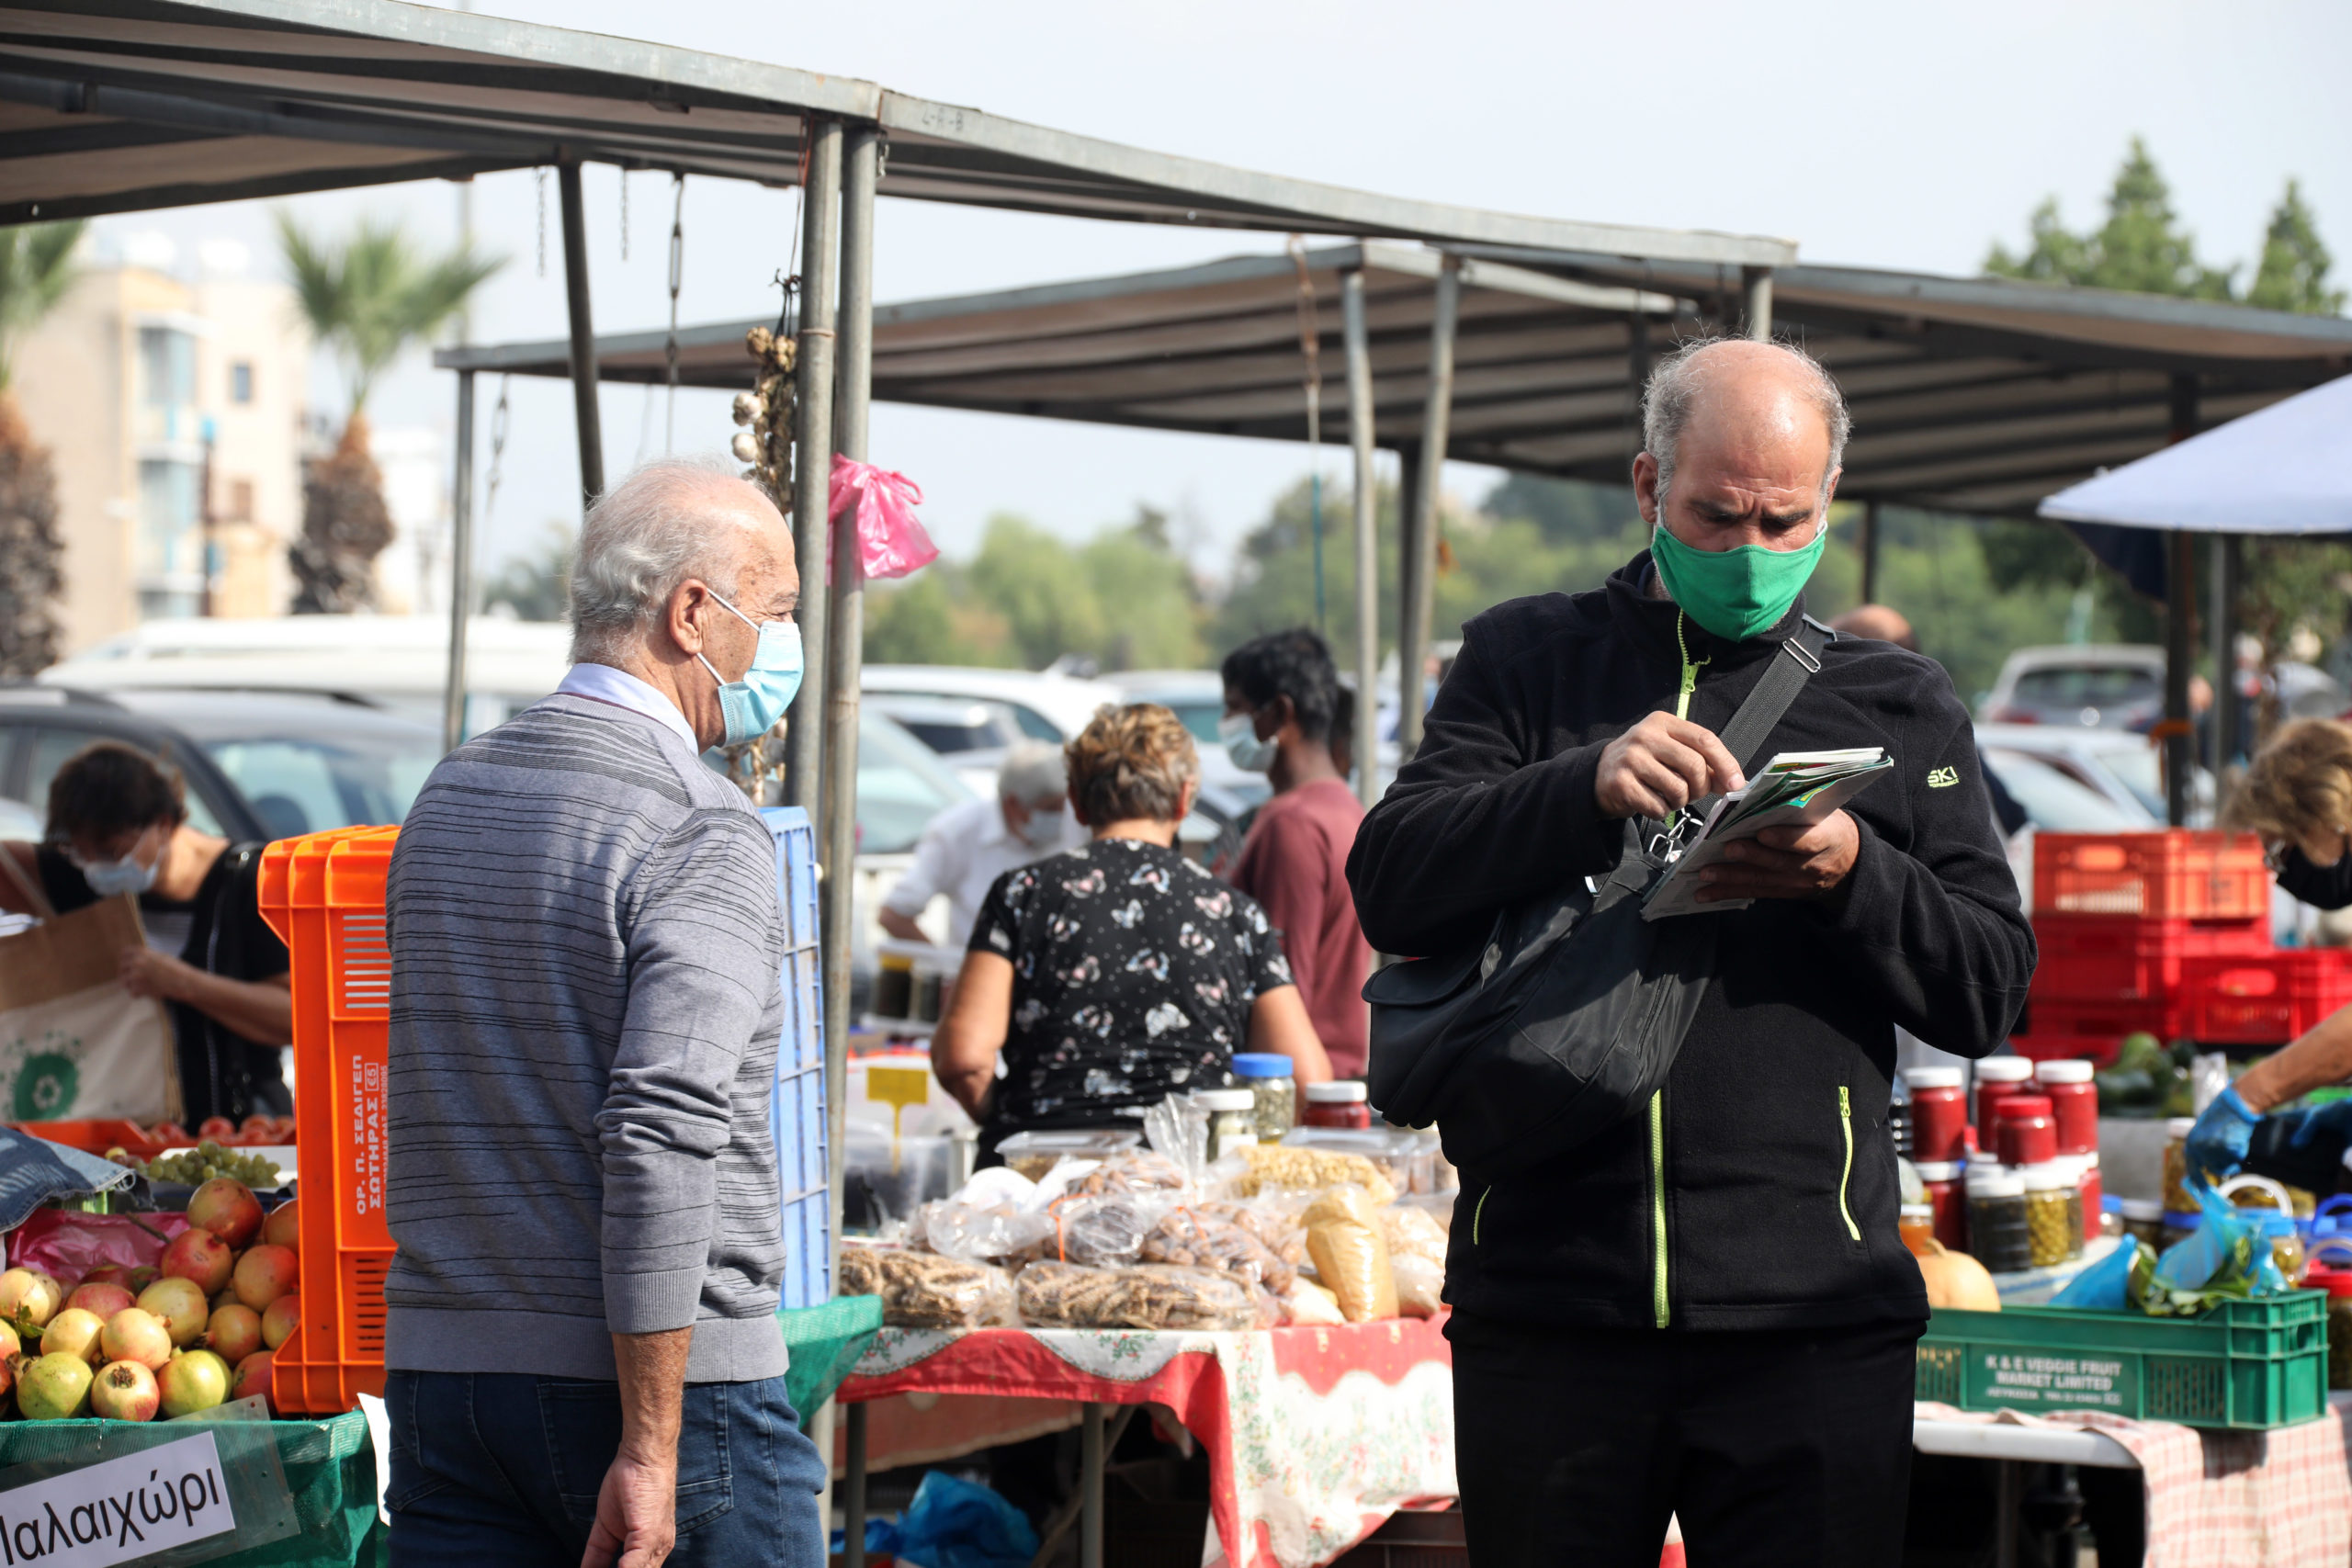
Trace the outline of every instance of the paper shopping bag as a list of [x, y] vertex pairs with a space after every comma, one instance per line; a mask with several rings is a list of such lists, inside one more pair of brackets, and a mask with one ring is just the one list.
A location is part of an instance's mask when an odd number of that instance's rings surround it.
[[0, 942], [0, 1122], [122, 1118], [146, 1122], [181, 1118], [173, 1024], [160, 1000], [132, 997], [117, 977], [120, 952], [145, 941], [135, 899], [125, 894], [44, 921]]

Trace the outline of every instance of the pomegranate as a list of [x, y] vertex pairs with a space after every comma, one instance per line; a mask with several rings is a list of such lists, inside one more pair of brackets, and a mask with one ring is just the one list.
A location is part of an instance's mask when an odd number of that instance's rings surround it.
[[23, 1363], [18, 1376], [17, 1393], [19, 1411], [28, 1418], [39, 1420], [64, 1419], [81, 1416], [87, 1410], [94, 1369], [79, 1357], [67, 1354], [46, 1354]]
[[297, 1255], [288, 1248], [264, 1244], [248, 1249], [236, 1263], [232, 1285], [239, 1302], [259, 1313], [273, 1302], [296, 1289], [298, 1282]]
[[44, 1273], [19, 1267], [0, 1272], [0, 1315], [13, 1322], [28, 1321], [36, 1328], [46, 1324], [60, 1307], [63, 1293], [55, 1280]]
[[233, 1249], [246, 1246], [261, 1228], [264, 1217], [262, 1207], [248, 1187], [229, 1178], [213, 1178], [198, 1187], [188, 1201], [187, 1212], [189, 1225], [209, 1232]]
[[127, 1285], [131, 1271], [130, 1266], [117, 1265], [104, 1265], [85, 1275], [81, 1284], [85, 1286], [101, 1283], [111, 1283]]
[[288, 1200], [269, 1213], [265, 1222], [262, 1239], [268, 1244], [299, 1250], [299, 1222], [297, 1207], [299, 1200]]
[[221, 1358], [208, 1349], [187, 1349], [170, 1360], [158, 1377], [162, 1409], [166, 1416], [175, 1417], [215, 1406], [226, 1400], [232, 1371]]
[[86, 1309], [75, 1307], [62, 1310], [42, 1331], [40, 1348], [44, 1355], [66, 1354], [77, 1356], [95, 1367], [100, 1360], [99, 1339], [105, 1325], [104, 1321]]
[[261, 1327], [264, 1345], [271, 1351], [280, 1348], [292, 1334], [300, 1322], [300, 1295], [290, 1292], [272, 1303], [262, 1315]]
[[233, 1288], [220, 1290], [209, 1298], [209, 1310], [217, 1312], [222, 1307], [238, 1304]]
[[176, 1277], [194, 1281], [208, 1298], [229, 1284], [236, 1259], [231, 1247], [209, 1231], [193, 1226], [174, 1239], [162, 1257], [162, 1274], [166, 1277]]
[[262, 1324], [259, 1313], [240, 1303], [217, 1307], [210, 1314], [204, 1343], [234, 1368], [247, 1357], [262, 1348]]
[[64, 1304], [67, 1308], [79, 1308], [91, 1312], [103, 1321], [135, 1304], [136, 1294], [119, 1283], [109, 1281], [93, 1281], [87, 1279], [66, 1298]]
[[147, 1288], [137, 1300], [139, 1308], [157, 1317], [164, 1325], [174, 1346], [187, 1346], [203, 1331], [209, 1317], [209, 1305], [203, 1292], [190, 1280], [175, 1278], [164, 1278]]
[[[4, 1322], [0, 1322], [0, 1365], [21, 1353], [21, 1345], [19, 1337], [14, 1327]], [[6, 1392], [6, 1382], [0, 1382], [0, 1392]]]
[[133, 1360], [117, 1360], [104, 1366], [94, 1379], [88, 1394], [92, 1413], [104, 1419], [146, 1421], [154, 1418], [160, 1404], [160, 1391], [154, 1375], [148, 1367]]
[[160, 1369], [170, 1359], [174, 1347], [164, 1322], [151, 1312], [133, 1306], [109, 1318], [101, 1335], [100, 1347], [106, 1361], [137, 1361], [152, 1371]]
[[276, 1414], [272, 1384], [273, 1353], [264, 1349], [247, 1358], [236, 1368], [230, 1388], [230, 1399], [240, 1399], [256, 1394], [263, 1398], [272, 1414]]
[[163, 1275], [160, 1268], [153, 1265], [147, 1265], [132, 1269], [126, 1282], [127, 1286], [135, 1292], [142, 1292]]

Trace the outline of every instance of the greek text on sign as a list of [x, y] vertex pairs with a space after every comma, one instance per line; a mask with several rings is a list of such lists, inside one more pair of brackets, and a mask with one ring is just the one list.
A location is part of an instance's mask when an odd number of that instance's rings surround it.
[[222, 1481], [214, 1435], [209, 1432], [0, 1492], [0, 1568], [39, 1563], [44, 1568], [94, 1568], [133, 1562], [232, 1530], [236, 1524]]

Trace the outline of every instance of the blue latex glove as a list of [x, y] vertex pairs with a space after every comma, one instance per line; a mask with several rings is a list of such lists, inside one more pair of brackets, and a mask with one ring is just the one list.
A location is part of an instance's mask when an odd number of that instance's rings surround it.
[[2301, 1113], [2301, 1123], [2290, 1136], [2290, 1143], [2297, 1147], [2306, 1146], [2323, 1138], [2336, 1144], [2352, 1145], [2352, 1099], [2335, 1100]]
[[2233, 1088], [2225, 1089], [2197, 1120], [2188, 1139], [2185, 1151], [2189, 1170], [2211, 1185], [2237, 1172], [2247, 1153], [2251, 1135], [2259, 1120]]

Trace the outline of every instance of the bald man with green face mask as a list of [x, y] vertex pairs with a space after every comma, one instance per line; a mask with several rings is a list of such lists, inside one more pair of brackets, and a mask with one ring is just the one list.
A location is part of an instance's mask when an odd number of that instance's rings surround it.
[[1428, 716], [1425, 743], [1359, 829], [1348, 871], [1363, 931], [1379, 951], [1434, 956], [1483, 944], [1498, 913], [1616, 870], [1632, 819], [1660, 819], [1746, 780], [1718, 735], [1776, 660], [1817, 664], [1754, 754], [1881, 746], [1893, 770], [1815, 827], [1770, 830], [1702, 872], [1701, 899], [1735, 907], [1675, 918], [1719, 922], [1715, 959], [1662, 1090], [1611, 1130], [1504, 1171], [1464, 1162], [1448, 1261], [1459, 1472], [1472, 1557], [1480, 1566], [1655, 1564], [1669, 1515], [1679, 1515], [1692, 1561], [1876, 1566], [1902, 1557], [1916, 1341], [1928, 1314], [1919, 1271], [1896, 1233], [1899, 1191], [1887, 1114], [1898, 1026], [1943, 1049], [1979, 1057], [2001, 1043], [2025, 998], [2035, 953], [1979, 773], [1972, 724], [1940, 665], [1894, 645], [1804, 628], [1804, 590], [1822, 558], [1849, 427], [1843, 399], [1826, 371], [1798, 350], [1739, 339], [1689, 344], [1660, 362], [1645, 396], [1644, 446], [1631, 477], [1652, 544], [1595, 591], [1517, 600], [1476, 617]]

